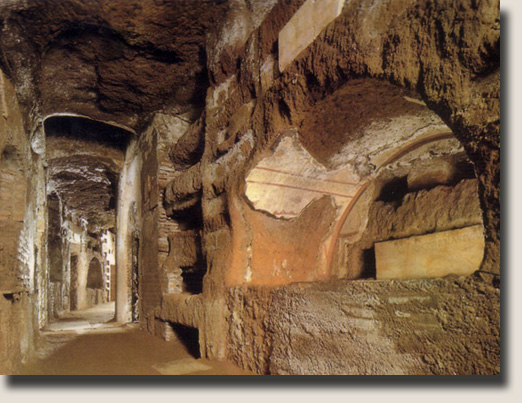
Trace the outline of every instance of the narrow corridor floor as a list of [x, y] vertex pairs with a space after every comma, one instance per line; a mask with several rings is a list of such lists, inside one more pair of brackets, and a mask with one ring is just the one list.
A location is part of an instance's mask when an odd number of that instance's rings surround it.
[[194, 358], [183, 343], [177, 340], [166, 342], [141, 330], [135, 325], [121, 325], [112, 321], [114, 310], [114, 302], [96, 306], [92, 308], [68, 313], [56, 321], [49, 324], [42, 332], [42, 343], [37, 352], [37, 359], [21, 368], [18, 375], [253, 375], [227, 362], [218, 362]]

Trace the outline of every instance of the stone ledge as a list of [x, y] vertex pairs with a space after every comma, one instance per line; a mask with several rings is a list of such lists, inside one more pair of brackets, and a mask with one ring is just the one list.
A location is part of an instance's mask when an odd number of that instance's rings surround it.
[[199, 327], [204, 315], [202, 299], [201, 295], [175, 294], [163, 294], [163, 299], [161, 307], [156, 313], [156, 317], [162, 320], [187, 326], [197, 328]]

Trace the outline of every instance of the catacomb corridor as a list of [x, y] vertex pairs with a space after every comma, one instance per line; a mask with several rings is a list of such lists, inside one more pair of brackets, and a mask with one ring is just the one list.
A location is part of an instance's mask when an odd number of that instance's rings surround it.
[[500, 24], [499, 1], [237, 0], [0, 0], [0, 373], [12, 374], [500, 374]]

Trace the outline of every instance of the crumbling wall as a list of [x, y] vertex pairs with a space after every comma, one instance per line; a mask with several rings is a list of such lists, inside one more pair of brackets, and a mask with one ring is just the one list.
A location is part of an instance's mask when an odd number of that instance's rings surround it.
[[158, 305], [161, 297], [160, 274], [158, 264], [158, 229], [159, 205], [158, 182], [157, 131], [152, 127], [150, 127], [141, 135], [139, 143], [139, 154], [142, 161], [142, 165], [140, 179], [140, 183], [142, 206], [140, 229], [139, 274], [141, 310], [145, 314]]
[[[401, 0], [388, 5], [381, 4], [370, 7], [363, 2], [350, 2], [345, 4], [340, 16], [332, 21], [326, 29], [280, 73], [275, 66], [268, 68], [271, 60], [277, 60], [293, 43], [276, 43], [280, 31], [290, 19], [301, 3], [277, 4], [236, 55], [240, 65], [237, 69], [223, 57], [219, 68], [211, 63], [212, 88], [207, 101], [207, 155], [210, 160], [220, 160], [233, 145], [246, 137], [248, 130], [231, 133], [228, 127], [232, 117], [243, 105], [255, 99], [255, 106], [251, 120], [246, 126], [253, 129], [253, 141], [258, 150], [271, 142], [286, 128], [300, 124], [302, 117], [314, 104], [346, 83], [350, 84], [354, 75], [388, 80], [404, 88], [417, 90], [430, 109], [438, 113], [462, 143], [477, 169], [485, 225], [487, 229], [487, 249], [485, 265], [498, 260], [498, 253], [491, 255], [498, 235], [498, 217], [499, 205], [493, 202], [493, 187], [498, 188], [499, 179], [497, 159], [499, 146], [499, 82], [498, 75], [499, 33], [498, 2], [463, 8], [450, 3], [421, 3], [414, 7]], [[469, 20], [473, 30], [460, 30], [457, 36], [450, 35], [450, 27], [461, 24], [467, 25]], [[481, 70], [487, 75], [487, 79], [474, 79]], [[232, 189], [236, 186], [232, 179], [227, 188]], [[382, 93], [374, 93], [374, 97], [383, 97]], [[324, 142], [324, 148], [331, 147], [328, 142]], [[219, 189], [218, 180], [212, 186]], [[362, 114], [366, 108], [359, 104]]]
[[48, 266], [49, 264], [49, 280], [48, 307], [50, 320], [57, 318], [70, 309], [70, 275], [68, 251], [70, 247], [69, 236], [68, 238], [69, 229], [66, 221], [64, 217], [63, 205], [57, 194], [54, 193], [48, 196], [47, 211], [48, 215], [47, 222], [48, 227], [47, 232]]
[[[375, 244], [383, 241], [403, 239], [441, 232], [478, 226], [482, 229], [482, 218], [478, 196], [477, 183], [476, 179], [465, 179], [454, 185], [449, 184], [418, 190], [397, 190], [398, 195], [394, 195], [395, 200], [383, 200], [384, 196], [379, 196], [380, 188], [374, 189], [373, 199], [378, 199], [366, 204], [367, 214], [365, 218], [367, 223], [362, 231], [350, 232], [347, 228], [345, 235], [341, 232], [335, 272], [336, 276], [353, 279], [376, 276]], [[479, 269], [483, 254], [482, 250], [479, 263], [475, 270]], [[461, 251], [453, 250], [454, 257], [458, 256]]]
[[[447, 135], [452, 130], [474, 165], [486, 237], [486, 256], [481, 268], [491, 273], [498, 273], [499, 221], [499, 74], [499, 23], [498, 2], [463, 7], [449, 2], [411, 4], [403, 0], [369, 5], [363, 1], [305, 1], [271, 3], [252, 25], [254, 11], [237, 7], [209, 38], [208, 63], [211, 87], [207, 93], [204, 127], [204, 150], [200, 158], [189, 153], [196, 137], [184, 139], [173, 150], [173, 160], [185, 169], [168, 184], [165, 197], [169, 210], [187, 213], [200, 202], [203, 215], [203, 248], [208, 268], [201, 297], [167, 298], [156, 314], [159, 318], [198, 327], [203, 357], [227, 359], [260, 373], [496, 373], [499, 369], [498, 291], [493, 276], [396, 282], [314, 283], [279, 287], [297, 281], [315, 281], [346, 274], [329, 272], [330, 247], [336, 243], [334, 223], [343, 211], [333, 203], [335, 195], [314, 201], [298, 213], [276, 212], [276, 208], [255, 209], [255, 201], [245, 198], [249, 173], [266, 160], [287, 133], [298, 133], [298, 139], [317, 164], [332, 170], [350, 165], [355, 180], [354, 199], [394, 151], [393, 147], [427, 134]], [[378, 240], [388, 239], [400, 233], [401, 219], [397, 218], [385, 232]], [[456, 309], [483, 317], [477, 332]], [[398, 337], [407, 332], [423, 341], [401, 342]], [[407, 301], [404, 311], [395, 309], [394, 295]], [[460, 339], [452, 351], [447, 340], [456, 340], [461, 332], [471, 336]], [[475, 368], [470, 367], [464, 351], [472, 351]], [[370, 233], [378, 213], [370, 213]], [[450, 329], [445, 321], [452, 314], [455, 319]], [[186, 133], [198, 133], [198, 121]], [[426, 340], [431, 343], [428, 349], [418, 349]], [[476, 214], [467, 223], [481, 223]], [[423, 198], [420, 190], [409, 198]], [[426, 320], [413, 324], [409, 317]], [[481, 298], [485, 289], [491, 298]], [[369, 145], [373, 154], [363, 153]], [[428, 220], [420, 226], [434, 224]], [[429, 195], [442, 191], [436, 188]]]
[[0, 71], [0, 114], [0, 190], [0, 264], [2, 268], [2, 285], [6, 292], [11, 288], [14, 292], [21, 287], [22, 281], [17, 252], [19, 239], [23, 226], [27, 199], [28, 175], [31, 168], [30, 163], [27, 158], [29, 153], [29, 146], [22, 119], [16, 100], [14, 89], [5, 76]]
[[373, 281], [369, 280], [295, 284], [277, 288], [261, 287], [233, 287], [227, 294], [229, 310], [228, 316], [230, 344], [227, 358], [238, 365], [260, 374], [340, 374], [359, 375], [500, 374], [500, 290], [478, 276], [460, 277], [451, 276], [443, 279]]
[[36, 328], [36, 324], [33, 317], [35, 310], [33, 303], [33, 299], [26, 294], [16, 293], [17, 294], [4, 293], [0, 299], [0, 374], [13, 374], [22, 363], [26, 362], [36, 349], [34, 344], [37, 336]]
[[[39, 321], [39, 310], [36, 305], [38, 298], [35, 285], [36, 276], [35, 271], [36, 259], [34, 246], [37, 236], [37, 224], [34, 218], [37, 208], [42, 209], [42, 206], [36, 206], [37, 165], [31, 153], [29, 141], [23, 125], [23, 119], [16, 99], [14, 87], [0, 70], [0, 295], [0, 373], [7, 374], [13, 372], [19, 364], [26, 361], [34, 351]], [[42, 261], [42, 255], [40, 255], [39, 265]]]
[[[298, 286], [308, 290], [316, 287], [318, 291], [302, 296], [291, 286], [276, 289], [277, 303], [273, 302], [274, 295], [266, 291], [250, 298], [252, 308], [245, 308], [249, 300], [234, 292], [256, 293], [257, 288], [247, 286], [250, 280], [274, 270], [267, 258], [264, 268], [252, 269], [253, 250], [264, 245], [268, 255], [279, 252], [277, 247], [293, 241], [292, 252], [281, 253], [281, 262], [304, 244], [298, 235], [288, 240], [289, 230], [297, 219], [287, 221], [258, 211], [259, 220], [244, 199], [247, 173], [268, 155], [288, 129], [297, 130], [304, 147], [320, 162], [334, 169], [340, 151], [360, 143], [364, 133], [377, 132], [389, 122], [397, 122], [389, 139], [400, 138], [401, 127], [416, 133], [422, 126], [411, 126], [416, 107], [437, 113], [439, 121], [423, 114], [428, 125], [445, 124], [463, 146], [476, 171], [481, 212], [485, 228], [486, 248], [482, 269], [491, 273], [499, 273], [499, 85], [499, 2], [461, 6], [448, 1], [412, 3], [400, 0], [370, 5], [363, 1], [321, 3], [325, 8], [342, 6], [340, 14], [332, 12], [332, 20], [291, 60], [281, 58], [301, 45], [299, 34], [289, 40], [279, 34], [295, 15], [302, 20], [290, 22], [296, 26], [315, 20], [309, 12], [295, 13], [304, 2], [277, 3], [251, 35], [236, 49], [225, 54], [216, 46], [209, 48], [211, 87], [207, 95], [205, 149], [201, 162], [200, 174], [204, 223], [204, 247], [209, 269], [204, 281], [203, 304], [207, 319], [200, 329], [207, 345], [202, 348], [209, 357], [223, 358], [223, 345], [228, 345], [225, 355], [240, 365], [260, 372], [305, 373], [324, 373], [498, 373], [499, 352], [498, 298], [482, 298], [482, 287], [488, 289], [489, 296], [498, 295], [496, 275], [458, 280], [433, 280], [344, 284], [343, 292], [330, 290], [320, 284]], [[417, 325], [395, 319], [394, 302], [379, 295], [388, 288], [399, 296], [404, 293], [415, 302], [427, 292], [438, 301], [433, 308], [413, 304], [405, 310], [405, 317], [422, 317], [426, 313], [456, 318], [451, 330], [439, 319]], [[379, 309], [386, 313], [366, 328], [367, 322], [353, 314], [343, 314], [343, 305], [365, 308], [358, 300], [379, 299]], [[406, 327], [410, 333], [421, 332], [431, 345], [425, 361], [413, 351], [420, 345], [413, 343], [396, 349], [396, 338]], [[376, 159], [350, 160], [361, 179], [373, 171]], [[476, 331], [456, 309], [481, 312], [480, 331]], [[335, 300], [352, 288], [361, 292], [351, 302]], [[383, 364], [367, 357], [366, 335]], [[287, 336], [295, 321], [303, 336], [295, 341]], [[346, 351], [356, 350], [350, 358], [352, 368], [343, 367], [336, 356], [348, 359]], [[307, 240], [329, 227], [310, 225]], [[341, 327], [330, 325], [346, 315], [355, 319]], [[332, 94], [344, 86], [349, 103]], [[468, 334], [452, 349], [446, 340], [455, 340], [460, 333]], [[375, 332], [385, 323], [390, 324], [385, 338]], [[210, 39], [218, 44], [226, 24]], [[312, 114], [316, 105], [325, 112], [322, 118]], [[227, 287], [243, 282], [243, 288], [234, 287], [226, 300]], [[301, 267], [310, 276], [309, 259]], [[315, 253], [320, 255], [320, 243], [315, 242]], [[457, 293], [462, 283], [469, 292]], [[273, 323], [266, 313], [275, 313]], [[187, 185], [186, 193], [197, 193]], [[270, 223], [260, 228], [259, 221]], [[274, 246], [266, 248], [272, 238]]]
[[[45, 171], [40, 157], [45, 154], [45, 140], [39, 119], [59, 111], [80, 114], [133, 127], [138, 135], [129, 142], [119, 189], [117, 227], [117, 320], [128, 323], [141, 310], [156, 327], [152, 309], [157, 317], [198, 327], [203, 357], [231, 360], [260, 372], [311, 372], [312, 363], [325, 373], [349, 371], [335, 360], [340, 346], [356, 349], [351, 370], [362, 374], [379, 372], [359, 349], [368, 322], [355, 320], [342, 328], [333, 323], [352, 302], [341, 299], [344, 291], [360, 302], [375, 299], [388, 288], [397, 294], [406, 293], [416, 302], [421, 293], [440, 294], [435, 310], [453, 315], [460, 321], [450, 325], [473, 333], [459, 341], [452, 357], [443, 356], [443, 371], [469, 373], [498, 372], [498, 323], [495, 318], [499, 298], [481, 298], [481, 292], [494, 297], [500, 268], [500, 18], [498, 1], [468, 3], [397, 0], [382, 2], [327, 0], [203, 2], [199, 5], [149, 1], [148, 7], [136, 7], [137, 2], [109, 2], [102, 7], [75, 0], [52, 8], [14, 2], [1, 7], [5, 14], [0, 40], [5, 56], [0, 63], [14, 80], [31, 140], [31, 177], [19, 251], [26, 283], [39, 308], [37, 328], [47, 323], [49, 271], [47, 265]], [[279, 287], [297, 281], [324, 281], [332, 276], [329, 266], [341, 211], [334, 195], [310, 198], [309, 204], [293, 214], [257, 208], [246, 195], [248, 177], [291, 132], [314, 161], [308, 161], [333, 171], [343, 165], [351, 167], [354, 193], [340, 195], [354, 199], [382, 162], [379, 155], [364, 153], [365, 145], [372, 143], [379, 150], [390, 151], [390, 145], [418, 135], [428, 126], [439, 134], [452, 131], [474, 165], [486, 242], [482, 276], [459, 280], [423, 280], [419, 282], [380, 282], [347, 284], [342, 290], [329, 283]], [[408, 345], [397, 348], [392, 330], [370, 341], [384, 363], [382, 371], [436, 373], [430, 362], [447, 344], [431, 327], [426, 337], [435, 346], [424, 367], [409, 355]], [[392, 321], [393, 296], [368, 307], [376, 321], [411, 330], [406, 322]], [[454, 311], [458, 308], [490, 318], [478, 331]], [[181, 123], [161, 122], [168, 114], [175, 121], [195, 105], [198, 112]], [[471, 358], [478, 368], [468, 368], [462, 346], [473, 352]], [[410, 306], [403, 316], [425, 313], [423, 306]], [[337, 337], [321, 345], [322, 336], [329, 327]], [[294, 324], [302, 334], [295, 342], [287, 336]], [[437, 320], [450, 339], [459, 332]], [[162, 292], [177, 294], [193, 292], [200, 295], [177, 295], [161, 299]], [[382, 240], [397, 233], [395, 228], [377, 236]], [[275, 287], [256, 295], [259, 284]], [[158, 120], [149, 126], [151, 115], [161, 110]], [[243, 291], [254, 308], [243, 306]], [[136, 277], [138, 264], [142, 264], [141, 283]], [[164, 162], [171, 141], [170, 161]], [[469, 291], [461, 295], [456, 283]], [[86, 255], [82, 252], [79, 257], [85, 267]], [[475, 353], [476, 345], [489, 347]], [[312, 345], [320, 352], [309, 355]], [[228, 11], [217, 27], [213, 24]]]
[[[194, 111], [190, 111], [180, 116], [173, 113], [157, 113], [140, 137], [139, 144], [139, 155], [142, 160], [141, 179], [141, 197], [143, 201], [142, 207], [140, 228], [141, 240], [139, 260], [140, 280], [140, 297], [142, 301], [143, 325], [149, 326], [150, 330], [154, 331], [149, 322], [154, 322], [153, 310], [160, 305], [163, 294], [174, 294], [181, 293], [184, 289], [182, 276], [179, 257], [191, 252], [185, 248], [176, 246], [172, 239], [192, 232], [187, 227], [186, 221], [191, 222], [190, 215], [185, 221], [181, 221], [169, 215], [168, 206], [164, 201], [164, 195], [169, 183], [184, 167], [171, 158], [171, 151], [173, 147], [180, 146], [180, 142], [194, 118]], [[180, 152], [177, 160], [184, 159]], [[185, 156], [190, 159], [190, 155]]]

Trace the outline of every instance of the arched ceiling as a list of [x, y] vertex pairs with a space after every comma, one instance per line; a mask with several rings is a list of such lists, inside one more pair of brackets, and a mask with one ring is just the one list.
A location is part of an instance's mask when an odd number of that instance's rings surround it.
[[[393, 85], [385, 81], [369, 78], [354, 79], [314, 105], [304, 118], [299, 129], [299, 138], [310, 153], [319, 161], [327, 166], [335, 165], [339, 158], [338, 154], [350, 154], [350, 148], [355, 148], [353, 145], [362, 141], [368, 142], [370, 137], [377, 138], [377, 142], [381, 142], [380, 133], [384, 130], [393, 136], [397, 131], [404, 133], [415, 130], [423, 125], [431, 124], [436, 121], [442, 125], [442, 121], [423, 103], [418, 94]], [[356, 152], [366, 150], [370, 152], [374, 145], [369, 145]], [[401, 125], [394, 124], [394, 120], [401, 120]]]
[[96, 119], [111, 120], [135, 127], [140, 118], [150, 112], [166, 108], [178, 110], [203, 104], [208, 82], [206, 67], [205, 41], [208, 29], [218, 23], [228, 7], [226, 1], [146, 0], [115, 1], [111, 0], [55, 0], [33, 1], [12, 0], [0, 2], [0, 67], [15, 83], [21, 104], [42, 117], [57, 112], [65, 112], [89, 116]]
[[48, 167], [48, 194], [56, 194], [61, 200], [66, 212], [71, 214], [77, 219], [83, 219], [93, 226], [100, 228], [109, 228], [115, 225], [115, 213], [119, 176], [123, 166], [125, 148], [131, 133], [119, 128], [83, 118], [68, 116], [49, 117], [45, 122], [46, 140], [46, 156]]
[[415, 93], [405, 91], [388, 83], [374, 79], [355, 79], [315, 104], [303, 117], [301, 124], [293, 130], [288, 130], [275, 148], [256, 164], [246, 177], [246, 196], [255, 209], [262, 210], [280, 218], [292, 219], [298, 216], [312, 201], [330, 195], [340, 214], [357, 194], [362, 186], [374, 177], [382, 166], [386, 165], [390, 157], [418, 142], [426, 141], [434, 136], [450, 134], [451, 140], [440, 150], [433, 148], [432, 155], [463, 152], [461, 145], [451, 134], [450, 130], [438, 116], [425, 105]]

